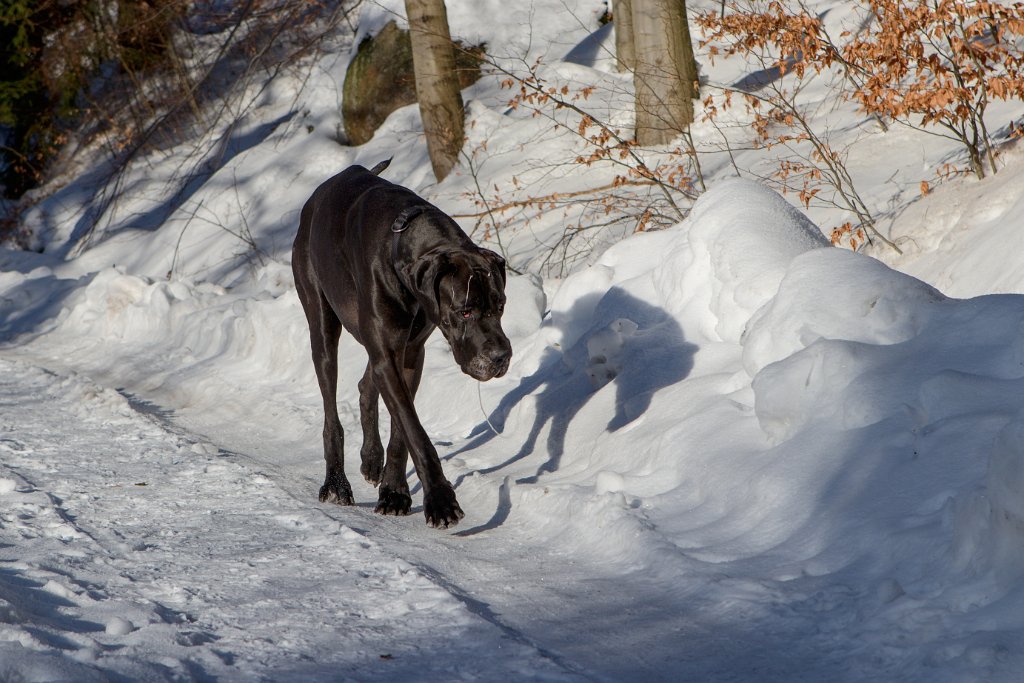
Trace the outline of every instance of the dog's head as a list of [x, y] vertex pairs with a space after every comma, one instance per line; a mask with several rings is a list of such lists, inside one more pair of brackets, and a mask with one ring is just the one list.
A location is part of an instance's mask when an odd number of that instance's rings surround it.
[[425, 310], [430, 321], [440, 328], [463, 372], [480, 381], [502, 376], [507, 371], [512, 354], [511, 345], [500, 324], [506, 298], [504, 292], [506, 275], [504, 259], [490, 250], [478, 249], [476, 251], [454, 250], [433, 254], [426, 260], [421, 260], [410, 274], [417, 298]]

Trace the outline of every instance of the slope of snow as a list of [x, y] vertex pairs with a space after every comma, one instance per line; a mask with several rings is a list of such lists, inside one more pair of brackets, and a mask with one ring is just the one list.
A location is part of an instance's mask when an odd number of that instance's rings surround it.
[[[510, 275], [504, 323], [516, 354], [507, 376], [480, 385], [460, 373], [439, 334], [430, 340], [417, 408], [468, 516], [449, 533], [425, 528], [415, 477], [413, 515], [395, 519], [372, 514], [377, 492], [358, 477], [358, 381], [366, 354], [343, 335], [340, 403], [357, 506], [346, 508], [319, 504], [321, 407], [288, 258], [298, 210], [316, 184], [349, 163], [371, 164], [397, 153], [386, 177], [414, 187], [453, 212], [467, 207], [468, 169], [434, 185], [413, 106], [394, 113], [368, 145], [348, 149], [335, 144], [337, 71], [348, 57], [345, 50], [323, 56], [306, 77], [281, 76], [239, 128], [234, 152], [179, 204], [156, 194], [188, 149], [166, 151], [131, 171], [138, 189], [75, 257], [76, 222], [91, 188], [87, 177], [73, 182], [29, 216], [45, 253], [0, 250], [0, 677], [15, 680], [392, 680], [1013, 681], [1024, 664], [1024, 297], [1015, 241], [1024, 221], [1024, 166], [1012, 151], [1001, 174], [982, 182], [953, 180], [892, 217], [905, 256], [876, 251], [899, 268], [827, 245], [821, 211], [804, 214], [763, 184], [734, 178], [730, 165], [708, 170], [708, 188], [679, 225], [622, 239], [564, 279]], [[594, 100], [613, 111], [626, 92], [619, 75], [571, 48], [614, 45], [596, 26], [597, 1], [547, 23], [530, 18], [566, 9], [558, 2], [527, 3], [508, 22], [483, 21], [509, 8], [449, 0], [453, 29], [514, 53], [546, 55], [551, 70], [609, 87]], [[557, 135], [538, 145], [547, 124], [504, 111], [508, 93], [484, 81], [470, 89], [469, 115], [491, 151], [480, 181], [505, 182], [540, 156], [564, 154], [573, 146]], [[871, 134], [856, 151], [871, 194], [887, 197], [889, 170], [871, 169], [886, 142]], [[562, 219], [556, 214], [501, 245], [530, 262]], [[538, 188], [563, 189], [582, 179], [536, 168]], [[402, 4], [367, 5], [365, 31]], [[730, 63], [710, 70], [722, 81], [743, 76]], [[925, 156], [937, 168], [950, 152], [939, 144]], [[260, 251], [238, 239], [248, 230]]]

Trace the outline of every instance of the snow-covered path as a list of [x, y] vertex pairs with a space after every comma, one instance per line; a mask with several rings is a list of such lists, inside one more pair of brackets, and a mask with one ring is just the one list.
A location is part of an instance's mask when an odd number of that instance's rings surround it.
[[298, 499], [251, 461], [168, 428], [163, 419], [136, 409], [121, 394], [77, 376], [63, 377], [20, 362], [0, 360], [0, 663], [29, 680], [108, 680], [122, 675], [134, 680], [416, 680], [496, 679], [506, 675], [528, 680], [573, 680], [575, 676], [508, 630], [489, 623], [439, 581], [332, 516], [329, 508]]

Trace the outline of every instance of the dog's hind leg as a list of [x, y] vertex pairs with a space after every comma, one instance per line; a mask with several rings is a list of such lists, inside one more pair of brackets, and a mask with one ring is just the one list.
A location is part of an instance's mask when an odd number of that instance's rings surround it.
[[384, 451], [379, 434], [378, 411], [378, 405], [379, 393], [373, 379], [372, 365], [368, 363], [365, 373], [358, 385], [359, 393], [360, 419], [363, 435], [363, 443], [360, 451], [361, 459], [361, 473], [368, 482], [375, 486], [381, 482], [382, 470], [384, 466]]
[[[406, 476], [409, 451], [405, 437], [397, 420], [391, 418], [391, 432], [387, 449], [387, 458], [381, 483], [378, 502], [375, 511], [381, 514], [408, 515], [411, 507], [411, 497]], [[407, 350], [403, 372], [403, 378], [414, 398], [421, 380], [424, 357], [424, 347]]]
[[[353, 505], [354, 500], [350, 484], [344, 473], [344, 432], [338, 416], [337, 407], [338, 347], [342, 324], [323, 296], [317, 291], [305, 307], [310, 329], [312, 354], [316, 374], [323, 399], [324, 411], [324, 422], [323, 435], [326, 470], [325, 481], [319, 492], [319, 499], [323, 502], [331, 502], [343, 505]], [[303, 296], [303, 303], [307, 304], [307, 300]]]

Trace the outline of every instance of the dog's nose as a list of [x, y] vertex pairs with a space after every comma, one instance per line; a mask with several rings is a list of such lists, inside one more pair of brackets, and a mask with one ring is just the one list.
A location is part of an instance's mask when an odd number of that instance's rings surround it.
[[501, 377], [507, 372], [512, 354], [510, 349], [496, 349], [489, 354], [495, 377]]
[[489, 355], [490, 361], [496, 367], [507, 367], [510, 361], [511, 355], [511, 349], [501, 348], [490, 351]]

